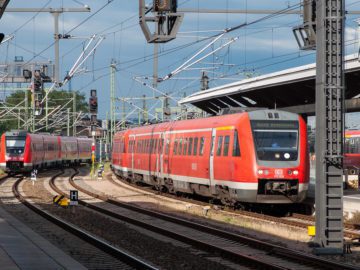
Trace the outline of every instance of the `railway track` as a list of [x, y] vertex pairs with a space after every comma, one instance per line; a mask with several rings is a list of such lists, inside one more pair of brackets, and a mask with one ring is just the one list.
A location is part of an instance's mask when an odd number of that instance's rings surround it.
[[[243, 210], [238, 210], [226, 209], [225, 211], [229, 212], [233, 214], [239, 214], [248, 217], [259, 219], [286, 225], [299, 228], [307, 229], [308, 226], [313, 226], [315, 223], [315, 218], [312, 216], [305, 215], [294, 213], [289, 217], [280, 217], [254, 212]], [[150, 192], [154, 194], [164, 196], [170, 198], [184, 201], [202, 205], [203, 206], [208, 206], [210, 203], [205, 203], [195, 199], [179, 197], [175, 195], [164, 193], [145, 187], [147, 192]], [[360, 225], [344, 223], [345, 230], [344, 231], [344, 236], [350, 239], [360, 239]], [[124, 183], [133, 187], [141, 190], [143, 188], [130, 182], [123, 179], [118, 179]], [[120, 186], [111, 176], [106, 178], [115, 185]]]
[[[121, 209], [121, 213], [101, 207], [89, 203], [85, 200], [80, 200], [79, 203], [85, 206], [117, 219], [120, 219], [132, 224], [192, 245], [204, 250], [213, 252], [236, 262], [246, 263], [247, 266], [266, 269], [359, 269], [356, 267], [322, 259], [318, 257], [291, 250], [277, 245], [243, 236], [200, 224], [194, 222], [138, 207], [117, 201], [107, 196], [94, 193], [81, 187], [71, 177], [70, 181], [71, 185], [85, 195], [104, 201], [108, 204], [114, 205]], [[63, 193], [52, 181], [52, 187], [57, 190], [60, 194]]]
[[[140, 260], [129, 254], [111, 245], [97, 237], [90, 234], [74, 225], [59, 218], [45, 210], [37, 206], [32, 202], [28, 200], [23, 196], [19, 190], [19, 186], [23, 178], [21, 177], [15, 181], [12, 187], [12, 191], [17, 199], [25, 206], [52, 223], [93, 246], [98, 249], [108, 254], [117, 260], [119, 262], [113, 265], [114, 268], [125, 269], [158, 269], [145, 262]], [[57, 177], [63, 174], [63, 171], [59, 172], [50, 178], [54, 180]], [[101, 257], [98, 252], [86, 256], [94, 256]], [[106, 261], [109, 258], [98, 258], [97, 261], [102, 260]], [[92, 267], [97, 268], [101, 267], [101, 263], [100, 265], [95, 265]]]

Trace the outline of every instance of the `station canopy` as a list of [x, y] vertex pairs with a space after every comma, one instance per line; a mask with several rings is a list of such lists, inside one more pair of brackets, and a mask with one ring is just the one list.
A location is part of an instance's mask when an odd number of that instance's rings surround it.
[[[301, 114], [308, 115], [315, 115], [315, 86], [316, 66], [314, 62], [313, 64], [306, 65], [260, 76], [243, 80], [217, 87], [195, 93], [181, 100], [179, 104], [191, 104], [211, 114], [218, 114], [223, 110], [229, 108], [246, 108], [250, 107], [271, 108], [276, 108]], [[345, 81], [346, 85], [345, 98], [345, 107], [346, 112], [355, 112], [360, 111], [360, 61], [358, 55], [350, 55], [345, 58]]]

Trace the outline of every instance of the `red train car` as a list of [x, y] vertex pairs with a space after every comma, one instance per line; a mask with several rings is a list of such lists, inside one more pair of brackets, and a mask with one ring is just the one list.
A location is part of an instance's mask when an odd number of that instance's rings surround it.
[[92, 140], [87, 138], [65, 137], [55, 136], [48, 134], [32, 134], [26, 131], [11, 131], [5, 133], [1, 136], [0, 149], [0, 168], [7, 172], [29, 172], [35, 168], [39, 168], [70, 163], [78, 163], [82, 161], [91, 161], [91, 148]]
[[360, 171], [360, 130], [350, 130], [345, 132], [345, 147], [344, 162], [344, 169], [348, 169], [349, 174], [354, 175], [359, 175]]
[[238, 202], [259, 203], [287, 203], [300, 202], [305, 198], [308, 187], [309, 177], [309, 163], [307, 151], [307, 134], [306, 125], [302, 118], [296, 114], [275, 110], [258, 110], [254, 111], [207, 118], [164, 123], [140, 127], [117, 133], [113, 142], [112, 167], [116, 174], [124, 176], [136, 181], [144, 182], [172, 192], [183, 192], [221, 199], [223, 202], [233, 204]]

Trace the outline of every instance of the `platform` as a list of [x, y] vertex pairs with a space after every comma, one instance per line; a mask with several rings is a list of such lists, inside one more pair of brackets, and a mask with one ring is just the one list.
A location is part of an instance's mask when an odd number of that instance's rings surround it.
[[[360, 190], [346, 189], [344, 190], [343, 203], [343, 207], [344, 213], [347, 213], [350, 217], [356, 212], [360, 212]], [[315, 193], [315, 168], [311, 166], [310, 173], [310, 180], [308, 193], [306, 201], [306, 203], [314, 203]]]
[[86, 269], [86, 268], [45, 239], [33, 231], [28, 227], [12, 216], [0, 207], [0, 268], [3, 269], [60, 269]]

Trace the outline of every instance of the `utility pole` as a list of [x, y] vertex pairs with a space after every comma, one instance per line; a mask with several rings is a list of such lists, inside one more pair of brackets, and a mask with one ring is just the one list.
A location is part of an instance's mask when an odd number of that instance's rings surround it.
[[[48, 131], [48, 98], [46, 98], [45, 101], [45, 113], [46, 121], [45, 119], [46, 125], [46, 126], [45, 130]], [[49, 90], [45, 90], [46, 92]]]
[[125, 108], [125, 101], [123, 98], [122, 103], [122, 127], [124, 130], [126, 126], [125, 119], [126, 121], [125, 116], [126, 116], [125, 111], [126, 111]]
[[114, 59], [111, 61], [110, 70], [110, 144], [112, 144], [115, 131], [115, 79], [116, 67], [116, 63]]
[[76, 105], [76, 93], [74, 90], [73, 95], [73, 136], [76, 136], [76, 110], [77, 112]]
[[25, 90], [25, 109], [24, 113], [25, 113], [24, 117], [25, 123], [25, 130], [28, 131], [28, 94], [29, 90], [27, 90], [29, 89]]
[[315, 240], [319, 247], [314, 250], [318, 254], [343, 254], [343, 183], [342, 179], [343, 171], [343, 141], [344, 119], [344, 94], [345, 90], [344, 75], [344, 36], [345, 0], [316, 0], [316, 7], [317, 24], [316, 31], [317, 64], [316, 85], [316, 193], [315, 197], [316, 211], [316, 235]]
[[70, 108], [67, 108], [67, 136], [70, 136]]
[[147, 105], [146, 104], [146, 95], [143, 95], [143, 115], [142, 119], [143, 117], [143, 122], [146, 123], [148, 122]]

